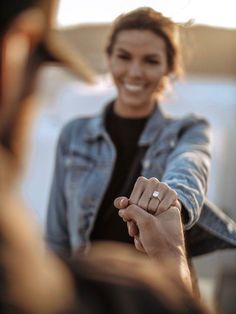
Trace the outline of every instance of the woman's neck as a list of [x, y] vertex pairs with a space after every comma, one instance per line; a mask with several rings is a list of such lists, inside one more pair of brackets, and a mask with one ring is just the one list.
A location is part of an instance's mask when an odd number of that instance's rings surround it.
[[130, 106], [122, 104], [122, 103], [118, 98], [114, 103], [114, 113], [119, 116], [121, 117], [128, 118], [145, 118], [151, 115], [157, 103], [156, 99], [152, 101], [147, 105], [143, 106]]

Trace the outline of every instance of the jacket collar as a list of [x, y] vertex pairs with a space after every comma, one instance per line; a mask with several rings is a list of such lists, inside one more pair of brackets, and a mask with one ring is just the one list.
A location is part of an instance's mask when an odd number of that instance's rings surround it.
[[105, 137], [107, 133], [105, 127], [105, 118], [107, 105], [104, 110], [102, 112], [95, 116], [90, 119], [88, 124], [86, 128], [85, 135], [85, 139], [89, 141], [96, 141], [98, 138]]
[[168, 119], [164, 114], [161, 109], [159, 105], [157, 104], [153, 113], [149, 119], [141, 136], [139, 141], [139, 145], [142, 146], [147, 146], [151, 145], [154, 141], [160, 134], [161, 132], [168, 122]]
[[[141, 136], [139, 141], [139, 145], [142, 146], [149, 146], [159, 135], [168, 122], [168, 119], [164, 114], [161, 109], [159, 105], [156, 105], [156, 107], [153, 113], [149, 119]], [[102, 113], [98, 114], [100, 115], [95, 116], [91, 119], [90, 120], [85, 133], [85, 138], [89, 141], [94, 141], [98, 139], [100, 137], [107, 137], [107, 133], [105, 129], [105, 120], [106, 110], [106, 106]]]

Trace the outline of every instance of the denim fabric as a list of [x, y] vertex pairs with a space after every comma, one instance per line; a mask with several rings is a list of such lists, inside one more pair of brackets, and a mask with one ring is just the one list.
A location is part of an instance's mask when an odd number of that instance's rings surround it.
[[[62, 132], [58, 142], [54, 175], [48, 208], [47, 231], [47, 240], [51, 248], [58, 253], [64, 253], [73, 252], [89, 244], [89, 240], [99, 207], [109, 184], [116, 158], [116, 151], [104, 127], [104, 113], [94, 117], [77, 119], [66, 125]], [[142, 175], [148, 178], [155, 177], [166, 183], [177, 192], [178, 196], [188, 213], [189, 219], [184, 228], [189, 229], [196, 223], [200, 216], [207, 188], [207, 180], [210, 162], [210, 136], [209, 125], [204, 119], [191, 115], [184, 118], [174, 119], [163, 114], [158, 106], [147, 124], [139, 140], [139, 147], [147, 147], [142, 163]], [[211, 216], [204, 215], [203, 225], [211, 225]], [[224, 229], [218, 221], [220, 231]]]

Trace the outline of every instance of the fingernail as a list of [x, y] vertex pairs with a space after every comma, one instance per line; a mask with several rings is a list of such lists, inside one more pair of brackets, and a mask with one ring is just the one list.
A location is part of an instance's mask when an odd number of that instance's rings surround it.
[[119, 210], [118, 213], [119, 216], [122, 217], [124, 212], [124, 210]]
[[124, 201], [123, 197], [120, 201], [120, 206], [123, 206], [124, 205]]

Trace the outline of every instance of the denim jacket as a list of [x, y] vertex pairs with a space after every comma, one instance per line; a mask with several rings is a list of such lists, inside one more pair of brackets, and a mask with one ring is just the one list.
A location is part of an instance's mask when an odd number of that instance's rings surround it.
[[[90, 235], [102, 200], [109, 184], [116, 158], [115, 148], [105, 129], [104, 122], [104, 113], [93, 117], [76, 119], [65, 126], [61, 134], [58, 142], [54, 175], [49, 203], [47, 223], [47, 241], [52, 249], [58, 253], [69, 254], [89, 244]], [[146, 146], [146, 152], [142, 161], [142, 175], [148, 178], [155, 177], [167, 184], [176, 191], [179, 199], [188, 213], [189, 218], [184, 228], [189, 229], [197, 222], [205, 226], [208, 232], [219, 234], [224, 233], [225, 239], [229, 238], [232, 244], [236, 244], [236, 228], [234, 223], [230, 220], [231, 230], [228, 226], [228, 220], [220, 216], [209, 208], [201, 214], [207, 188], [207, 181], [210, 162], [210, 133], [208, 123], [202, 118], [191, 115], [183, 118], [175, 119], [163, 114], [158, 105], [156, 110], [149, 119], [145, 128], [140, 137], [138, 145], [141, 147]]]

